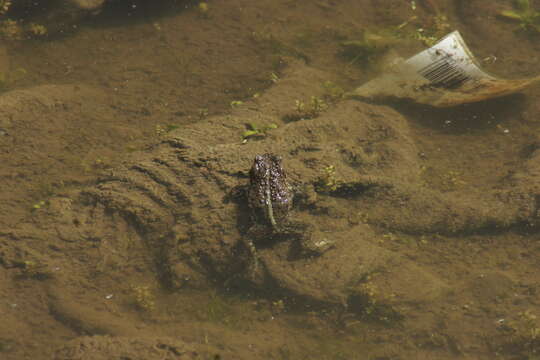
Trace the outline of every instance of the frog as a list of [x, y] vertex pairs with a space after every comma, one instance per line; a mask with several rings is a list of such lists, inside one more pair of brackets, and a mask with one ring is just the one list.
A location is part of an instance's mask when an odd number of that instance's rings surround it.
[[270, 153], [255, 155], [249, 174], [249, 182], [246, 191], [247, 204], [250, 212], [251, 226], [243, 238], [250, 253], [250, 262], [251, 270], [249, 275], [254, 281], [260, 270], [259, 258], [255, 242], [267, 242], [280, 237], [286, 237], [289, 232], [289, 216], [293, 207], [294, 192], [289, 182], [280, 156]]
[[256, 155], [249, 173], [249, 182], [246, 193], [247, 201], [251, 216], [251, 226], [243, 238], [246, 245], [251, 255], [250, 265], [251, 269], [250, 275], [251, 279], [256, 281], [261, 275], [261, 269], [256, 244], [264, 243], [268, 246], [272, 246], [278, 241], [291, 240], [289, 254], [296, 253], [300, 256], [312, 256], [323, 251], [327, 247], [323, 247], [311, 236], [312, 232], [310, 225], [302, 222], [291, 220], [291, 216], [296, 189], [290, 184], [280, 156], [270, 153]]
[[278, 234], [284, 232], [293, 206], [294, 191], [288, 181], [286, 173], [283, 167], [281, 157], [270, 153], [266, 153], [261, 155], [256, 155], [249, 173], [250, 184], [247, 191], [248, 205], [250, 209], [253, 226], [263, 226], [270, 227], [272, 232]]

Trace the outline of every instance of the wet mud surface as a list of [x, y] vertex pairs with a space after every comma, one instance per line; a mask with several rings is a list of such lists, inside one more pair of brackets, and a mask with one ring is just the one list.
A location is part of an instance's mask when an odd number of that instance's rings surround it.
[[[206, 11], [193, 3], [166, 2], [161, 10], [128, 13], [121, 5], [106, 5], [101, 13], [80, 19], [79, 30], [39, 40], [6, 42], [5, 69], [23, 67], [28, 74], [0, 96], [0, 146], [2, 186], [0, 213], [0, 310], [7, 325], [0, 328], [0, 356], [7, 359], [305, 359], [456, 359], [533, 359], [540, 350], [538, 313], [540, 185], [539, 88], [489, 102], [443, 110], [403, 104], [376, 104], [340, 98], [341, 89], [349, 90], [373, 75], [376, 57], [361, 65], [339, 56], [339, 40], [356, 37], [366, 28], [397, 26], [417, 15], [412, 27], [429, 26], [436, 11], [446, 13], [451, 28], [459, 29], [481, 60], [493, 55], [499, 60], [484, 66], [505, 77], [536, 75], [539, 42], [496, 17], [498, 9], [512, 7], [512, 2], [449, 1], [436, 4], [420, 1], [416, 10], [406, 1], [391, 1], [385, 10], [370, 1], [295, 3], [238, 1], [226, 4], [210, 2]], [[245, 190], [254, 158], [265, 153], [280, 155], [294, 194], [294, 205], [287, 219], [304, 229], [293, 236], [256, 234]]]

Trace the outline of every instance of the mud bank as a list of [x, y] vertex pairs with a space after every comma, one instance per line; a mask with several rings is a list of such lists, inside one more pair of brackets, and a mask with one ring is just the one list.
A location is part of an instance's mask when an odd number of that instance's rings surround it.
[[[258, 249], [265, 274], [251, 285], [263, 291], [277, 291], [302, 300], [353, 311], [375, 304], [384, 316], [401, 318], [421, 304], [433, 302], [449, 293], [449, 286], [442, 278], [401, 255], [379, 246], [384, 232], [401, 232], [419, 235], [504, 233], [517, 225], [537, 226], [540, 170], [540, 150], [533, 148], [515, 168], [513, 175], [500, 180], [497, 187], [488, 190], [469, 187], [462, 191], [442, 191], [429, 186], [423, 177], [425, 163], [407, 120], [392, 108], [353, 101], [341, 101], [308, 118], [297, 117], [291, 100], [321, 95], [312, 92], [326, 78], [325, 74], [296, 61], [288, 61], [280, 80], [260, 97], [241, 104], [226, 115], [214, 117], [164, 134], [160, 143], [130, 155], [122, 166], [106, 171], [96, 184], [49, 199], [45, 208], [35, 212], [30, 221], [4, 231], [0, 246], [0, 260], [6, 268], [16, 268], [29, 256], [38, 264], [55, 264], [62, 257], [63, 268], [73, 270], [54, 273], [54, 281], [46, 281], [49, 308], [58, 320], [85, 333], [135, 336], [137, 332], [129, 330], [108, 318], [99, 319], [88, 298], [76, 307], [68, 305], [77, 301], [81, 279], [89, 287], [95, 276], [118, 279], [130, 271], [152, 274], [165, 289], [203, 288], [211, 284], [225, 287], [238, 282], [249, 281], [248, 270], [251, 258], [242, 241], [251, 222], [247, 203], [234, 200], [231, 194], [236, 187], [247, 184], [247, 173], [256, 154], [271, 152], [281, 155], [297, 193], [293, 218], [306, 224], [310, 230], [305, 240], [314, 252], [296, 251], [298, 245], [293, 239], [277, 242]], [[46, 86], [2, 95], [3, 113], [35, 111], [35, 107], [57, 107], [60, 112], [80, 96], [95, 96], [95, 90], [82, 88], [63, 98]], [[247, 123], [279, 125], [263, 137], [243, 142], [241, 136]], [[336, 168], [335, 186], [322, 192], [316, 190], [329, 165]], [[51, 255], [44, 252], [46, 248], [55, 250]], [[318, 251], [316, 244], [328, 245]]]

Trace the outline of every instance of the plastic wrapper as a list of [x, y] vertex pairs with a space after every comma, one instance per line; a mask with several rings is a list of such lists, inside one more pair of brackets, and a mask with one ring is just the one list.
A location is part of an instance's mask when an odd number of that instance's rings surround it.
[[503, 96], [517, 92], [540, 81], [540, 76], [531, 78], [510, 80], [498, 78], [482, 70], [458, 31], [454, 31], [443, 38], [431, 48], [425, 50], [406, 60], [402, 60], [387, 70], [385, 74], [364, 84], [348, 95], [354, 98], [380, 99], [391, 98], [408, 99], [418, 103], [439, 107], [449, 107], [468, 103], [472, 103]]

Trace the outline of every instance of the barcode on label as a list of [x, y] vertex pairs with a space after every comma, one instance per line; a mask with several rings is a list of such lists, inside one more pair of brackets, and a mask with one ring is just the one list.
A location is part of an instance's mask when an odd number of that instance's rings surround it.
[[431, 63], [418, 71], [419, 74], [430, 81], [431, 85], [438, 87], [447, 88], [449, 89], [456, 88], [468, 81], [475, 79], [469, 75], [449, 56], [445, 56]]

